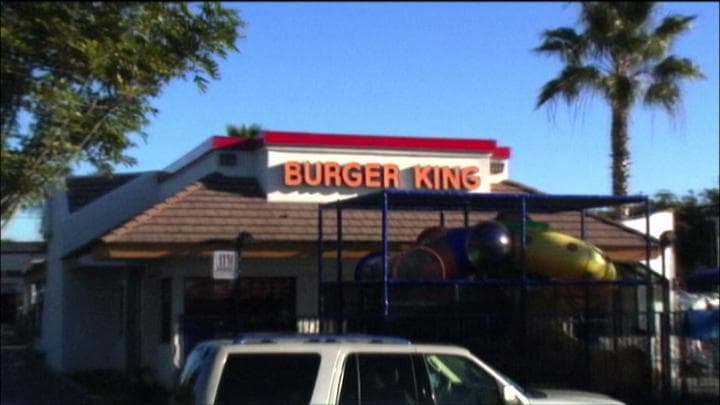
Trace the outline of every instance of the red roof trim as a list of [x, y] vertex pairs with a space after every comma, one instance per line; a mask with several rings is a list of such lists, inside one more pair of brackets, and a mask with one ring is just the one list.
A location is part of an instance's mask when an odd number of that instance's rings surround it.
[[491, 153], [492, 157], [498, 159], [508, 159], [511, 151], [509, 147], [498, 147], [495, 140], [479, 139], [437, 138], [419, 137], [383, 136], [308, 133], [302, 132], [269, 131], [263, 131], [264, 137], [259, 139], [218, 136], [212, 137], [211, 145], [212, 149], [254, 150], [264, 145], [304, 146], [354, 148], [434, 150], [457, 152], [478, 152]]
[[481, 139], [462, 139], [440, 138], [385, 136], [352, 135], [336, 134], [321, 134], [294, 132], [265, 131], [265, 145], [314, 146], [357, 148], [402, 149], [411, 149], [478, 152], [492, 152], [496, 150], [496, 141]]
[[492, 158], [499, 159], [509, 159], [511, 155], [511, 148], [509, 147], [496, 147], [492, 154]]
[[252, 150], [256, 149], [262, 145], [262, 139], [246, 138], [233, 137], [221, 136], [213, 136], [212, 139], [212, 149], [229, 149]]

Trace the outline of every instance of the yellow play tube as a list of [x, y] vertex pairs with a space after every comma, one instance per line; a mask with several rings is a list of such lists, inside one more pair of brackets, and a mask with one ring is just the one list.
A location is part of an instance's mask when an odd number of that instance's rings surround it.
[[541, 274], [552, 278], [567, 279], [583, 279], [614, 280], [616, 276], [616, 270], [612, 262], [603, 251], [591, 244], [563, 233], [530, 227], [527, 230], [526, 250], [528, 271]]

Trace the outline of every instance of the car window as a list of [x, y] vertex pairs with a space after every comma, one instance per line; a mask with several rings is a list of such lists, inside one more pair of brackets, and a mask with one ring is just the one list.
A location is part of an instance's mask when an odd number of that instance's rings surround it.
[[355, 355], [352, 355], [347, 357], [343, 371], [340, 395], [339, 405], [359, 405], [360, 403], [359, 379], [357, 359]]
[[363, 353], [348, 356], [344, 368], [344, 374], [339, 403], [343, 405], [418, 405], [418, 392], [411, 356], [406, 354], [367, 354]]
[[495, 405], [503, 403], [498, 383], [495, 378], [471, 360], [462, 356], [431, 354], [425, 356], [425, 359], [434, 397], [437, 405], [461, 405], [465, 404], [480, 405]]
[[235, 354], [228, 356], [221, 378], [215, 401], [216, 404], [252, 404], [265, 405], [270, 404], [307, 405], [311, 400], [320, 363], [320, 355], [313, 353], [300, 353], [264, 354]]

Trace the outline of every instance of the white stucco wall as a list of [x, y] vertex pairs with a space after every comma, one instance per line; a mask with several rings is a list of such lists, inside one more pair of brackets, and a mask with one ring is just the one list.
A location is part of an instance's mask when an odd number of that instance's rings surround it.
[[[673, 211], [660, 211], [650, 215], [649, 234], [658, 240], [665, 232], [674, 231], [674, 215]], [[664, 249], [665, 268], [663, 273], [663, 259], [661, 255], [651, 260], [648, 266], [660, 274], [664, 274], [669, 280], [674, 280], [676, 275], [675, 255], [674, 248], [671, 244]], [[643, 217], [625, 220], [622, 221], [623, 225], [645, 234], [646, 230], [646, 219], [643, 215]], [[645, 259], [641, 262], [645, 263]]]
[[50, 368], [56, 370], [62, 370], [63, 364], [62, 354], [63, 348], [63, 324], [65, 311], [64, 300], [65, 289], [63, 265], [62, 260], [63, 238], [57, 236], [62, 234], [61, 226], [68, 212], [68, 206], [65, 192], [57, 190], [48, 202], [48, 230], [45, 236], [47, 243], [47, 269], [45, 298], [42, 316], [42, 328], [40, 337], [36, 342], [36, 348], [41, 352], [45, 353], [47, 363]]
[[96, 369], [125, 369], [125, 318], [126, 294], [125, 269], [70, 269], [65, 271], [65, 288], [68, 293], [65, 297], [64, 304], [67, 309], [64, 319], [63, 354], [63, 370]]

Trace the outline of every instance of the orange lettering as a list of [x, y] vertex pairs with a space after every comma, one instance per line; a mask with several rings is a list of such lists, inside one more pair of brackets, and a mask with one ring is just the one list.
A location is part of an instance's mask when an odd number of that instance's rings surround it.
[[432, 167], [433, 175], [433, 182], [432, 189], [438, 190], [441, 189], [440, 172], [440, 167], [438, 166], [434, 166]]
[[376, 163], [369, 163], [364, 166], [365, 187], [381, 187], [382, 185], [381, 180], [382, 174], [380, 165]]
[[477, 166], [469, 166], [462, 169], [461, 174], [461, 180], [463, 188], [469, 190], [474, 190], [478, 188], [481, 183], [481, 178], [477, 174], [479, 170]]
[[454, 189], [456, 190], [460, 188], [460, 172], [456, 166], [456, 168], [442, 167], [442, 183], [443, 189]]
[[432, 183], [429, 177], [429, 172], [431, 168], [430, 166], [415, 166], [414, 171], [414, 182], [415, 188], [425, 188], [432, 189]]
[[293, 161], [289, 161], [284, 164], [284, 184], [287, 186], [299, 186], [302, 182], [302, 178], [301, 167], [300, 163]]
[[345, 185], [352, 188], [356, 188], [362, 186], [362, 170], [360, 165], [356, 162], [352, 162], [342, 166], [342, 180]]
[[310, 186], [320, 186], [322, 182], [322, 163], [318, 162], [313, 164], [309, 162], [305, 162], [303, 165], [304, 183]]
[[383, 166], [383, 187], [388, 188], [401, 188], [400, 181], [400, 171], [397, 165], [393, 164]]
[[[356, 162], [352, 162], [342, 165], [336, 162], [305, 162], [289, 161], [284, 163], [284, 184], [291, 187], [306, 185], [312, 187], [339, 187], [398, 188], [402, 187], [401, 169], [395, 164], [384, 165], [377, 163], [369, 163], [362, 165]], [[481, 179], [477, 174], [479, 170], [475, 165], [463, 168], [443, 166], [428, 166], [416, 165], [414, 169], [414, 188], [435, 190], [462, 189], [472, 190], [479, 187]]]
[[323, 165], [324, 186], [334, 186], [338, 187], [342, 185], [342, 179], [340, 175], [340, 165], [335, 162], [328, 162]]

